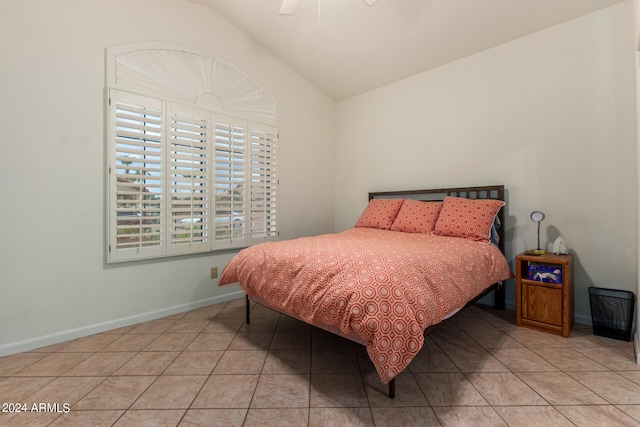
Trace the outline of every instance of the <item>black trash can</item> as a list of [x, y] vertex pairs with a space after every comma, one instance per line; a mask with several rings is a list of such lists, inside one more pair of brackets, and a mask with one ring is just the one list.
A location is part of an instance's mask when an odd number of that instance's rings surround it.
[[589, 287], [593, 331], [595, 335], [626, 341], [631, 341], [635, 304], [635, 296], [633, 292], [605, 288]]

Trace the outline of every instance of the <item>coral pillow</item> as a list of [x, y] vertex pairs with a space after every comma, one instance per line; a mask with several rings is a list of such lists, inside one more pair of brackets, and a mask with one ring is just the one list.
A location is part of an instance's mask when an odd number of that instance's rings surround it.
[[428, 234], [433, 231], [440, 211], [443, 205], [443, 202], [425, 202], [413, 200], [405, 200], [400, 209], [396, 218], [390, 230], [413, 233], [424, 233]]
[[466, 238], [474, 240], [488, 243], [494, 218], [505, 203], [501, 200], [489, 199], [470, 199], [446, 196], [434, 230], [436, 235]]
[[363, 227], [372, 228], [389, 229], [392, 225], [404, 201], [403, 199], [372, 199], [367, 206], [356, 223], [355, 227]]

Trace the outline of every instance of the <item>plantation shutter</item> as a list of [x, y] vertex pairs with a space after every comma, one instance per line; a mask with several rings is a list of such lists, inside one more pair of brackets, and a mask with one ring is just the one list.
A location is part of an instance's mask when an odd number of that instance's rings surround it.
[[250, 179], [251, 193], [250, 208], [251, 212], [250, 239], [251, 244], [269, 240], [275, 240], [277, 236], [277, 188], [278, 184], [276, 162], [276, 152], [277, 132], [275, 128], [269, 126], [252, 123], [250, 133]]
[[110, 229], [109, 248], [111, 260], [133, 259], [157, 256], [162, 253], [162, 184], [162, 171], [164, 152], [162, 139], [163, 129], [163, 110], [161, 101], [149, 98], [118, 91], [111, 91], [110, 115], [115, 119], [111, 122], [110, 137], [113, 163], [109, 169], [110, 177]]
[[214, 144], [215, 150], [215, 165], [214, 174], [215, 196], [215, 210], [214, 219], [215, 229], [214, 248], [234, 248], [247, 246], [248, 240], [246, 221], [247, 199], [247, 190], [246, 179], [247, 173], [246, 142], [247, 136], [246, 121], [216, 115], [214, 128], [215, 136]]
[[209, 231], [210, 191], [208, 183], [210, 170], [209, 125], [209, 113], [192, 107], [171, 104], [169, 158], [168, 172], [170, 197], [169, 228], [170, 244], [168, 250], [170, 254], [178, 254], [209, 250]]

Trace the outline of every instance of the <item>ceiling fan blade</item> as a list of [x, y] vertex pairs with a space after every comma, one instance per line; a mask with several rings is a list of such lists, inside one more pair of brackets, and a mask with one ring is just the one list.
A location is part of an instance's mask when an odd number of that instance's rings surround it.
[[375, 3], [376, 3], [377, 0], [363, 0], [370, 6], [371, 6]]
[[296, 12], [301, 1], [302, 0], [283, 0], [279, 13], [281, 15], [294, 15]]

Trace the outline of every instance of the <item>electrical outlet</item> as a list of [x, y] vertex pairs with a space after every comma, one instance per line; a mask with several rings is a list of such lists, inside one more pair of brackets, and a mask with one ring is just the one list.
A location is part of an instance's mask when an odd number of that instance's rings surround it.
[[216, 279], [218, 276], [218, 267], [212, 267], [210, 271], [210, 278], [212, 279]]

